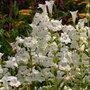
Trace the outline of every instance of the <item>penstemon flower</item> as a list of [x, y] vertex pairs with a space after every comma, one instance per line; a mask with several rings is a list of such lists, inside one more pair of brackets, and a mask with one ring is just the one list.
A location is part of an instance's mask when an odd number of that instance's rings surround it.
[[76, 11], [70, 11], [70, 12], [72, 16], [73, 23], [75, 23], [76, 19], [76, 17], [78, 10]]
[[[87, 19], [80, 19], [77, 25], [76, 24], [76, 28], [72, 25], [62, 25], [62, 20], [57, 20], [49, 18], [48, 14], [47, 13], [46, 5], [48, 6], [49, 12], [52, 13], [52, 11], [53, 1], [46, 1], [45, 5], [39, 4], [39, 8], [42, 8], [43, 12], [44, 13], [36, 13], [33, 19], [33, 22], [29, 25], [32, 27], [32, 31], [28, 37], [24, 37], [24, 38], [17, 36], [15, 43], [11, 43], [12, 49], [15, 50], [15, 54], [8, 57], [6, 61], [2, 60], [1, 56], [2, 58], [3, 53], [0, 53], [0, 90], [20, 90], [32, 90], [50, 90], [63, 90], [61, 89], [68, 90], [83, 90], [83, 89], [87, 90], [89, 87], [89, 70], [90, 50], [90, 27], [85, 26], [84, 22], [85, 23], [87, 23]], [[71, 12], [73, 20], [74, 24], [75, 23], [76, 15], [77, 11], [73, 11], [75, 12]]]
[[45, 2], [48, 7], [49, 13], [52, 14], [53, 7], [54, 1], [45, 1]]
[[47, 14], [46, 5], [39, 4], [39, 7], [37, 8], [41, 8], [43, 10], [43, 14]]

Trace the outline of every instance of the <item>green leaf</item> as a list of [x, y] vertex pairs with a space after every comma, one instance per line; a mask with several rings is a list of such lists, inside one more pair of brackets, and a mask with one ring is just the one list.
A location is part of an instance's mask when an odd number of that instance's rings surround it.
[[0, 29], [0, 36], [2, 36], [4, 32], [4, 29]]
[[14, 14], [15, 16], [18, 15], [18, 11], [19, 11], [18, 7], [16, 3], [16, 0], [14, 3]]
[[8, 17], [7, 19], [6, 17], [6, 21], [9, 23], [14, 23], [15, 22], [12, 17]]

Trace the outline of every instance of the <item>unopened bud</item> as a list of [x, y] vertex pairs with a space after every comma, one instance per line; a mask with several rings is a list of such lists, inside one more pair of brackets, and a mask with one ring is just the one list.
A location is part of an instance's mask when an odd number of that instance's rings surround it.
[[79, 51], [83, 52], [85, 48], [85, 45], [82, 45], [79, 49], [78, 47], [78, 51]]
[[54, 67], [57, 68], [58, 68], [58, 66], [55, 62]]
[[83, 28], [83, 32], [86, 32], [88, 30], [85, 28]]
[[76, 68], [76, 72], [77, 70], [79, 73], [80, 69], [81, 68]]
[[64, 81], [66, 81], [70, 79], [70, 76], [68, 76], [64, 78]]

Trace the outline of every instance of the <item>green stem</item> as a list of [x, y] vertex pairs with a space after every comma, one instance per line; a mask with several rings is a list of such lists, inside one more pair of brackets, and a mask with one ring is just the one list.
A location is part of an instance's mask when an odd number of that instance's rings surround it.
[[55, 76], [55, 90], [58, 90], [57, 85], [57, 80]]

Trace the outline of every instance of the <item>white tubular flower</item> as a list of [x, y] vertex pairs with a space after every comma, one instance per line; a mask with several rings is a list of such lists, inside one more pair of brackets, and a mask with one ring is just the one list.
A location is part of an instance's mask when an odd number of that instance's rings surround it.
[[88, 36], [90, 39], [90, 27], [88, 30]]
[[16, 58], [14, 57], [8, 57], [8, 59], [10, 60], [6, 61], [6, 65], [5, 66], [9, 68], [13, 68], [14, 70], [14, 67], [18, 67], [18, 65], [16, 61]]
[[8, 76], [8, 81], [10, 81], [10, 85], [13, 86], [17, 87], [21, 85], [21, 84], [17, 79], [17, 77], [11, 76], [9, 78]]
[[70, 62], [72, 62], [71, 55], [72, 57], [72, 53], [71, 52], [67, 52], [66, 51], [65, 56], [69, 61]]
[[54, 42], [50, 44], [49, 50], [52, 51], [57, 51], [58, 50], [58, 46], [57, 46], [56, 42]]
[[18, 44], [19, 43], [23, 43], [24, 42], [24, 38], [23, 40], [22, 38], [17, 36], [16, 39]]
[[43, 10], [43, 14], [47, 14], [46, 5], [41, 4], [40, 3], [38, 8], [41, 8]]
[[76, 11], [72, 11], [74, 12], [70, 11], [70, 14], [71, 12], [73, 22], [75, 23], [76, 19], [76, 17], [78, 10]]
[[69, 63], [70, 63], [66, 57], [65, 58], [65, 53], [63, 58], [61, 58], [61, 59], [59, 63], [58, 62], [59, 66], [59, 69], [64, 70], [70, 71], [71, 68], [70, 67]]
[[66, 32], [65, 33], [61, 33], [60, 41], [62, 42], [66, 42], [64, 43], [67, 44], [71, 42], [70, 38], [69, 37]]
[[45, 1], [45, 2], [48, 7], [49, 13], [52, 14], [52, 12], [54, 1]]
[[84, 24], [87, 23], [87, 19], [85, 17], [84, 19], [80, 19], [77, 26], [78, 28], [77, 29], [80, 27], [83, 31], [84, 27]]
[[17, 61], [17, 63], [18, 63], [22, 62], [27, 64], [29, 59], [30, 59], [30, 55], [29, 55], [28, 51], [25, 50], [25, 48], [23, 48], [19, 51], [18, 51], [16, 55], [15, 56], [15, 57]]
[[58, 21], [60, 20], [51, 20], [51, 26], [47, 26], [50, 27], [48, 28], [54, 31], [60, 31], [62, 28], [62, 20]]
[[[8, 78], [4, 76], [1, 80], [0, 78], [0, 82], [3, 82], [5, 89], [4, 90], [9, 90], [7, 79]], [[1, 90], [2, 90], [4, 89], [0, 89]]]
[[0, 74], [4, 73], [3, 72], [3, 70], [0, 64]]

